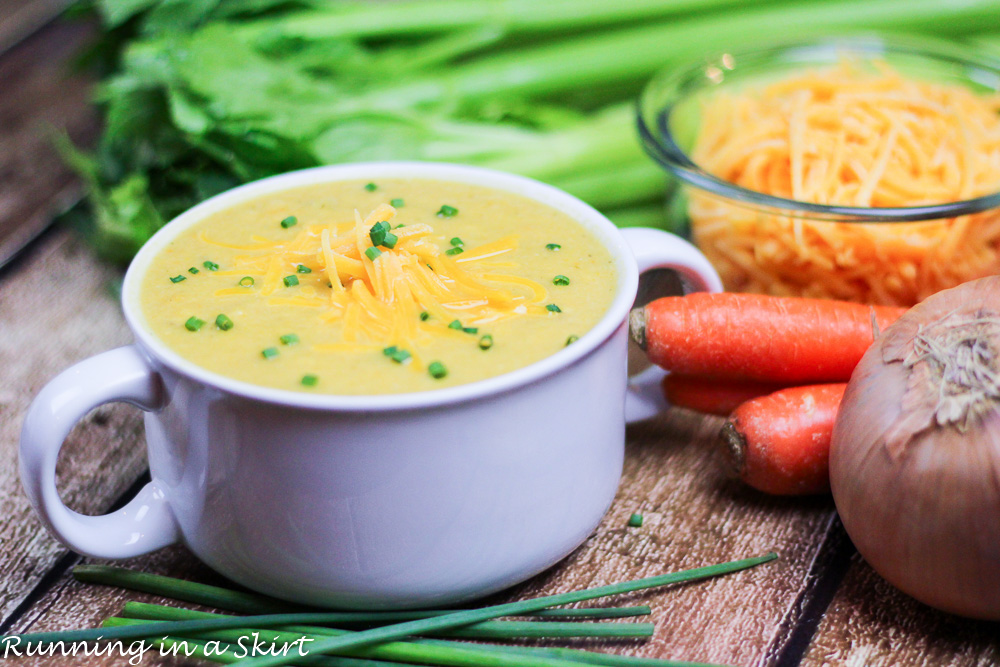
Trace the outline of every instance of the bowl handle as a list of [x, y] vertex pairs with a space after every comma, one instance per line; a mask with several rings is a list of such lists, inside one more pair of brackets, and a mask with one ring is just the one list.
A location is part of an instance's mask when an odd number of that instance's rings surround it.
[[85, 555], [101, 558], [126, 558], [149, 552], [178, 541], [180, 532], [162, 489], [154, 481], [149, 483], [121, 510], [102, 516], [84, 516], [65, 506], [59, 496], [55, 481], [57, 457], [64, 441], [74, 424], [94, 408], [110, 402], [127, 402], [149, 412], [163, 407], [165, 394], [159, 377], [135, 346], [126, 346], [103, 353], [76, 364], [59, 375], [46, 385], [30, 405], [21, 434], [19, 457], [22, 482], [28, 498], [48, 530], [66, 546]]
[[[640, 274], [653, 269], [671, 269], [678, 273], [697, 291], [722, 292], [723, 287], [718, 274], [701, 252], [691, 244], [678, 236], [656, 229], [636, 227], [620, 230], [635, 256]], [[668, 406], [660, 386], [666, 371], [656, 366], [652, 366], [629, 378], [625, 409], [626, 421], [630, 423], [652, 417], [664, 411]]]

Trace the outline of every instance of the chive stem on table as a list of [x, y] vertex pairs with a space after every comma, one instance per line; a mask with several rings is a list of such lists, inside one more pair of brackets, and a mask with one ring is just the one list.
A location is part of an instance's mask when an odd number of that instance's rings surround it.
[[[83, 583], [112, 586], [195, 604], [199, 604], [244, 614], [283, 613], [297, 611], [319, 611], [316, 607], [296, 604], [255, 593], [237, 590], [114, 566], [86, 564], [76, 566], [72, 572], [74, 578]], [[599, 619], [644, 616], [651, 614], [650, 608], [644, 605], [624, 607], [555, 608], [532, 612], [529, 616], [564, 618], [577, 617]], [[338, 623], [381, 623], [432, 617], [454, 612], [454, 610], [409, 610], [399, 611], [343, 612]]]
[[[362, 631], [348, 636], [334, 637], [315, 642], [310, 648], [312, 653], [340, 652], [347, 648], [376, 644], [406, 636], [470, 624], [475, 622], [587, 600], [722, 575], [762, 564], [778, 558], [775, 553], [761, 556], [598, 587], [452, 613], [432, 618], [405, 622]], [[288, 656], [264, 656], [243, 661], [244, 667], [280, 667], [292, 663]]]

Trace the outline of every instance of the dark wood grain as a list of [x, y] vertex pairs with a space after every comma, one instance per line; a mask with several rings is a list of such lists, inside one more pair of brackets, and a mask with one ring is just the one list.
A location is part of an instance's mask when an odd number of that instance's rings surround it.
[[820, 624], [802, 664], [809, 667], [832, 665], [864, 665], [870, 667], [894, 667], [903, 665], [917, 667], [947, 667], [972, 666], [983, 667], [1000, 665], [1000, 623], [969, 620], [934, 610], [901, 593], [884, 580], [856, 554], [847, 576]]
[[89, 102], [92, 83], [85, 75], [72, 73], [71, 62], [94, 30], [94, 26], [84, 22], [56, 22], [8, 51], [0, 59], [0, 202], [0, 267], [51, 222], [53, 215], [78, 197], [79, 185], [54, 149], [52, 139], [54, 132], [65, 132], [74, 140], [87, 143], [97, 129], [97, 114]]

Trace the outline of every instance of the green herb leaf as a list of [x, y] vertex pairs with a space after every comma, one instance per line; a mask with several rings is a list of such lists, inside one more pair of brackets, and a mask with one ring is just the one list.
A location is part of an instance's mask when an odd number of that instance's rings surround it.
[[440, 217], [453, 217], [458, 214], [458, 209], [449, 205], [442, 205], [438, 211], [437, 211], [436, 215]]
[[643, 523], [643, 516], [637, 513], [633, 513], [628, 520], [627, 525], [630, 527], [641, 527]]
[[443, 364], [439, 361], [435, 361], [430, 363], [428, 367], [428, 371], [431, 376], [436, 379], [444, 378], [447, 374], [447, 370]]
[[261, 353], [264, 359], [271, 359], [277, 357], [279, 354], [279, 350], [275, 347], [271, 347], [263, 349]]
[[547, 304], [546, 306], [546, 310], [553, 313], [560, 313], [562, 312], [560, 307], [555, 304]]
[[369, 192], [373, 192], [377, 190], [377, 185], [374, 183], [370, 183], [365, 184], [364, 189]]
[[299, 285], [299, 281], [297, 276], [293, 274], [283, 277], [283, 282], [286, 287], [290, 287]]
[[567, 346], [579, 340], [579, 337], [576, 335], [570, 335], [566, 340], [565, 345], [563, 346]]
[[189, 331], [194, 332], [198, 331], [205, 324], [204, 320], [199, 319], [195, 316], [191, 316], [184, 324], [185, 328]]
[[239, 281], [239, 286], [246, 287], [252, 287], [255, 283], [253, 276], [243, 276]]
[[186, 277], [182, 275], [176, 275], [178, 276], [170, 277], [170, 281], [173, 283], [178, 283], [183, 281], [186, 280]]
[[216, 319], [215, 322], [216, 325], [220, 330], [227, 331], [234, 327], [234, 323], [227, 315], [223, 314], [219, 314]]
[[369, 234], [373, 246], [377, 246], [382, 245], [390, 228], [389, 222], [381, 221], [371, 227]]
[[188, 270], [188, 272], [194, 275], [198, 274], [199, 272], [199, 270], [195, 267], [190, 267]]
[[455, 247], [464, 246], [464, 243], [461, 238], [457, 237], [454, 237], [450, 239], [450, 244]]
[[454, 247], [445, 251], [445, 254], [451, 256], [455, 255], [460, 254], [463, 252], [463, 248], [459, 247]]
[[411, 353], [404, 349], [396, 349], [388, 355], [393, 361], [400, 364], [405, 362], [411, 358]]
[[[390, 200], [390, 205], [395, 208], [399, 208], [405, 206], [403, 198], [395, 198]], [[403, 226], [402, 224], [397, 226]]]
[[210, 271], [218, 271], [219, 265], [211, 261], [206, 261], [202, 263], [204, 268]]
[[554, 285], [561, 286], [565, 286], [570, 284], [570, 279], [565, 276], [560, 274], [555, 276], [552, 281]]
[[298, 221], [296, 216], [292, 215], [294, 216], [289, 216], [280, 221], [280, 226], [285, 229], [289, 228], [296, 225]]
[[318, 376], [311, 374], [307, 374], [302, 376], [300, 383], [304, 386], [311, 387], [317, 386], [319, 380]]
[[461, 322], [457, 319], [454, 320], [448, 324], [448, 327], [452, 329], [461, 330], [463, 329]]
[[427, 321], [430, 317], [430, 313], [426, 311], [424, 311], [420, 313], [419, 317], [421, 321]]
[[478, 328], [476, 327], [464, 327], [463, 326], [462, 331], [469, 334], [477, 334], [478, 332]]
[[549, 243], [545, 246], [547, 250], [553, 251], [557, 251], [561, 249], [561, 245], [556, 243]]
[[494, 341], [492, 335], [486, 334], [480, 338], [478, 344], [481, 350], [486, 350], [492, 348]]
[[398, 236], [390, 232], [386, 232], [383, 240], [381, 245], [389, 249], [393, 249], [398, 241]]
[[283, 345], [292, 345], [297, 344], [300, 340], [298, 336], [293, 333], [282, 335], [278, 338]]
[[312, 273], [312, 269], [302, 264], [299, 264], [296, 269], [297, 273], [303, 274], [307, 274]]
[[372, 246], [365, 250], [365, 254], [372, 262], [376, 259], [382, 254], [380, 250], [376, 247]]

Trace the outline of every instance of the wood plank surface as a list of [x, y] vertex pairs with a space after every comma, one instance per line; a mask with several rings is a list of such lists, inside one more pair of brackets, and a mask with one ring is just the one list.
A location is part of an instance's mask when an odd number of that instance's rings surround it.
[[828, 665], [842, 665], [848, 667], [895, 667], [903, 665], [917, 667], [992, 667], [1000, 664], [1000, 623], [969, 620], [934, 610], [901, 593], [882, 578], [856, 554], [847, 575], [822, 620], [802, 664], [807, 667], [824, 667]]
[[[628, 602], [652, 605], [658, 630], [650, 641], [599, 643], [577, 640], [573, 645], [649, 657], [664, 657], [742, 665], [770, 664], [793, 623], [786, 622], [796, 611], [813, 555], [828, 529], [832, 514], [829, 499], [779, 500], [754, 493], [726, 476], [719, 465], [713, 440], [719, 423], [679, 410], [630, 429], [623, 483], [609, 513], [590, 539], [565, 561], [494, 601], [582, 588], [760, 554], [774, 548], [782, 558], [754, 570], [696, 584], [631, 596]], [[98, 587], [78, 585], [65, 576], [14, 625], [17, 632], [91, 626], [120, 609], [123, 600], [142, 596], [114, 594]], [[133, 560], [135, 566], [178, 576], [202, 578], [208, 574], [181, 548]], [[60, 659], [59, 665], [115, 665], [124, 662], [118, 659]], [[644, 515], [643, 527], [631, 528], [625, 524], [633, 511]], [[49, 658], [23, 659], [17, 665], [53, 665]]]

